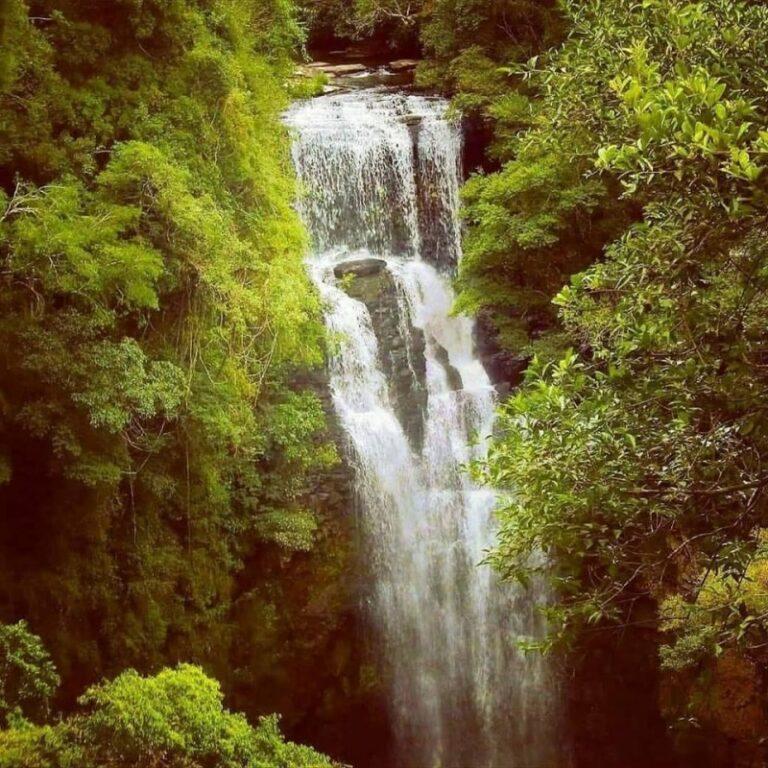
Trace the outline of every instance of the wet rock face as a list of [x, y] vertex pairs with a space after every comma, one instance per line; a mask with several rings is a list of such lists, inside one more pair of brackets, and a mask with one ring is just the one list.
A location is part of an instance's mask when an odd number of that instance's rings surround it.
[[420, 254], [422, 258], [440, 268], [454, 269], [458, 256], [455, 223], [446, 206], [440, 191], [443, 183], [441, 176], [441, 164], [442, 158], [420, 151], [419, 146], [423, 125], [422, 118], [412, 115], [404, 117], [402, 121], [408, 126], [412, 141], [415, 161], [418, 224], [421, 241], [420, 246]]
[[365, 64], [359, 63], [349, 63], [332, 65], [324, 62], [317, 62], [311, 66], [331, 76], [339, 76], [350, 75], [358, 73], [365, 72], [367, 68]]
[[400, 59], [386, 63], [364, 59], [354, 62], [348, 62], [344, 56], [341, 60], [335, 55], [330, 55], [328, 60], [317, 60], [296, 67], [295, 76], [309, 78], [324, 74], [329, 81], [323, 90], [323, 95], [345, 90], [356, 90], [380, 86], [395, 87], [408, 87], [413, 85], [418, 61], [414, 59]]
[[[317, 745], [320, 750], [341, 760], [344, 764], [373, 766], [377, 757], [392, 741], [383, 674], [365, 639], [367, 633], [360, 610], [368, 578], [360, 555], [354, 470], [347, 460], [332, 468], [319, 471], [313, 476], [301, 503], [316, 514], [320, 524], [315, 547], [311, 553], [294, 558], [290, 570], [284, 565], [281, 570], [283, 610], [296, 605], [296, 615], [292, 615], [292, 631], [305, 639], [297, 645], [301, 653], [288, 643], [274, 651], [279, 663], [269, 671], [284, 681], [273, 694], [247, 690], [234, 700], [237, 709], [249, 712], [253, 718], [265, 711], [281, 711], [283, 718], [282, 727], [292, 740]], [[327, 369], [304, 372], [296, 381], [297, 387], [314, 392], [321, 400], [327, 421], [326, 438], [336, 444], [341, 457], [348, 455], [347, 439], [333, 405]]]
[[427, 404], [425, 342], [423, 333], [406, 321], [405, 328], [402, 321], [397, 287], [383, 260], [370, 258], [342, 264], [335, 271], [336, 277], [345, 281], [344, 288], [351, 297], [363, 302], [369, 311], [379, 347], [379, 354], [383, 373], [390, 385], [390, 396], [397, 416], [405, 431], [414, 450], [420, 451], [424, 437], [424, 422]]
[[400, 72], [414, 70], [418, 65], [418, 60], [414, 59], [400, 59], [389, 62], [388, 69], [394, 72]]
[[530, 356], [522, 354], [517, 354], [502, 347], [498, 340], [498, 333], [489, 312], [481, 311], [476, 320], [475, 331], [475, 341], [477, 353], [493, 383], [500, 395], [507, 395], [522, 383], [525, 372], [531, 360]]
[[443, 347], [438, 344], [435, 344], [434, 352], [437, 359], [445, 370], [448, 379], [449, 387], [454, 391], [460, 391], [463, 387], [461, 375], [457, 369], [451, 364], [448, 351]]
[[344, 279], [350, 277], [372, 277], [377, 275], [383, 271], [386, 266], [386, 262], [381, 259], [371, 258], [367, 258], [341, 264], [334, 268], [334, 274], [337, 279]]

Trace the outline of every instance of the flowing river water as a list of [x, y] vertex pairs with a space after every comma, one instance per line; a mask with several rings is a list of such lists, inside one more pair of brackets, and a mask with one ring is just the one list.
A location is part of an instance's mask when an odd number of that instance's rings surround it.
[[336, 348], [329, 367], [333, 403], [348, 441], [349, 462], [354, 466], [367, 569], [370, 574], [367, 611], [388, 691], [396, 742], [394, 764], [399, 768], [560, 768], [564, 754], [557, 744], [556, 685], [544, 659], [517, 651], [516, 638], [541, 634], [541, 622], [533, 607], [537, 595], [500, 585], [490, 568], [478, 566], [493, 538], [494, 493], [473, 484], [464, 470], [467, 462], [482, 455], [494, 424], [495, 391], [475, 352], [471, 320], [452, 316], [451, 275], [461, 257], [458, 209], [462, 140], [459, 126], [445, 117], [447, 103], [440, 99], [377, 88], [322, 97], [293, 106], [286, 119], [294, 134], [293, 156], [302, 191], [298, 205], [314, 242], [308, 268], [324, 302], [326, 321]]

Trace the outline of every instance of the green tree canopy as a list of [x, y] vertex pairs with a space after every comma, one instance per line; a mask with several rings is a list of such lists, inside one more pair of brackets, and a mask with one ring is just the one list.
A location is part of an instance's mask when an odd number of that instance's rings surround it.
[[60, 679], [53, 663], [40, 638], [29, 631], [26, 622], [21, 621], [15, 624], [0, 624], [0, 714], [8, 721], [12, 722], [21, 718], [39, 719], [48, 714], [50, 702], [58, 687]]
[[79, 700], [84, 710], [53, 726], [26, 727], [0, 732], [0, 767], [8, 768], [122, 768], [129, 765], [138, 768], [155, 768], [160, 765], [174, 768], [333, 768], [329, 760], [311, 749], [284, 741], [275, 717], [264, 718], [253, 728], [242, 715], [231, 713], [223, 707], [219, 685], [205, 675], [198, 666], [181, 665], [175, 669], [167, 669], [152, 677], [142, 677], [131, 669], [113, 680], [90, 688]]
[[288, 137], [280, 121], [294, 52], [302, 39], [293, 4], [285, 0], [114, 0], [8, 0], [3, 3], [0, 96], [0, 509], [0, 614], [10, 620], [23, 614], [50, 645], [70, 696], [84, 684], [128, 666], [157, 667], [169, 659], [225, 659], [235, 630], [226, 618], [239, 591], [254, 580], [236, 581], [247, 558], [267, 580], [271, 562], [312, 547], [318, 522], [304, 500], [309, 473], [335, 463], [335, 451], [323, 438], [324, 414], [318, 398], [292, 383], [323, 361], [325, 341], [319, 304], [302, 265], [307, 238], [293, 208], [294, 188]]
[[[546, 268], [546, 249], [573, 241], [577, 217], [591, 214], [618, 193], [631, 214], [613, 235], [602, 259], [577, 275], [557, 296], [556, 305], [574, 349], [557, 364], [542, 360], [531, 367], [526, 386], [502, 408], [501, 434], [479, 474], [509, 493], [502, 507], [499, 541], [490, 558], [506, 575], [527, 580], [535, 570], [549, 573], [561, 602], [551, 612], [555, 636], [572, 637], [573, 630], [608, 620], [631, 624], [637, 600], [649, 596], [660, 601], [672, 591], [695, 603], [703, 590], [714, 590], [713, 580], [746, 588], [760, 570], [766, 503], [766, 342], [765, 164], [768, 160], [764, 90], [768, 12], [763, 5], [730, 0], [709, 0], [697, 4], [660, 0], [631, 5], [611, 0], [567, 4], [573, 29], [565, 46], [519, 71], [541, 94], [527, 130], [513, 140], [516, 155], [498, 176], [476, 181], [467, 194], [471, 223], [468, 269], [492, 265], [496, 254], [487, 244], [501, 230], [511, 239], [498, 252], [499, 263], [526, 249]], [[735, 643], [760, 660], [768, 626], [753, 597], [734, 600], [735, 611], [710, 611], [715, 627], [710, 651]], [[545, 210], [535, 202], [539, 181], [525, 159], [548, 156], [554, 151], [560, 175], [550, 174]], [[671, 632], [685, 632], [685, 624], [670, 607], [666, 625]]]

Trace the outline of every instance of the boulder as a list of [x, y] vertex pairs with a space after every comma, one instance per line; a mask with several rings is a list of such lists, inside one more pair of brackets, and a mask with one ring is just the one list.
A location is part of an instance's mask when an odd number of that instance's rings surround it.
[[349, 75], [364, 72], [368, 69], [364, 64], [349, 63], [349, 64], [330, 65], [326, 64], [317, 68], [330, 75], [337, 76]]
[[452, 366], [447, 350], [437, 343], [434, 349], [435, 356], [446, 371], [449, 386], [452, 391], [458, 391], [463, 388], [463, 384], [461, 376], [458, 370]]
[[379, 274], [386, 266], [386, 261], [375, 258], [367, 258], [343, 263], [334, 268], [334, 274], [338, 280], [351, 275], [357, 278], [366, 277], [370, 277]]
[[413, 59], [400, 59], [391, 62], [387, 65], [389, 70], [393, 72], [402, 72], [412, 70], [416, 68], [419, 62]]
[[378, 343], [381, 368], [387, 381], [391, 400], [394, 410], [414, 450], [419, 452], [423, 446], [425, 417], [427, 406], [425, 342], [423, 333], [408, 322], [401, 322], [401, 308], [396, 285], [384, 261], [377, 259], [366, 259], [341, 265], [336, 270], [336, 276], [354, 275], [354, 279], [344, 287], [349, 296], [366, 304]]

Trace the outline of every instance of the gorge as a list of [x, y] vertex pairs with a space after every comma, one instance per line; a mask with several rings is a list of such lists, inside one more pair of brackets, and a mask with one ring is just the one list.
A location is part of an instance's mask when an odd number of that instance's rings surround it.
[[734, 768], [768, 767], [768, 207], [768, 3], [745, 0], [166, 0], [0, 0], [0, 768]]
[[472, 321], [451, 315], [453, 296], [449, 279], [462, 254], [457, 210], [461, 168], [460, 126], [446, 118], [447, 101], [375, 87], [322, 97], [295, 105], [286, 116], [294, 135], [293, 156], [302, 191], [298, 206], [312, 236], [313, 252], [307, 266], [323, 300], [326, 322], [336, 348], [330, 364], [330, 388], [354, 470], [367, 579], [364, 610], [385, 675], [395, 736], [394, 766], [509, 768], [563, 764], [564, 754], [555, 737], [558, 707], [555, 678], [541, 655], [524, 656], [515, 647], [516, 638], [542, 634], [541, 620], [532, 606], [540, 598], [500, 584], [490, 568], [479, 565], [493, 537], [494, 494], [471, 483], [465, 465], [483, 454], [493, 427], [495, 396], [491, 382], [474, 350]]

